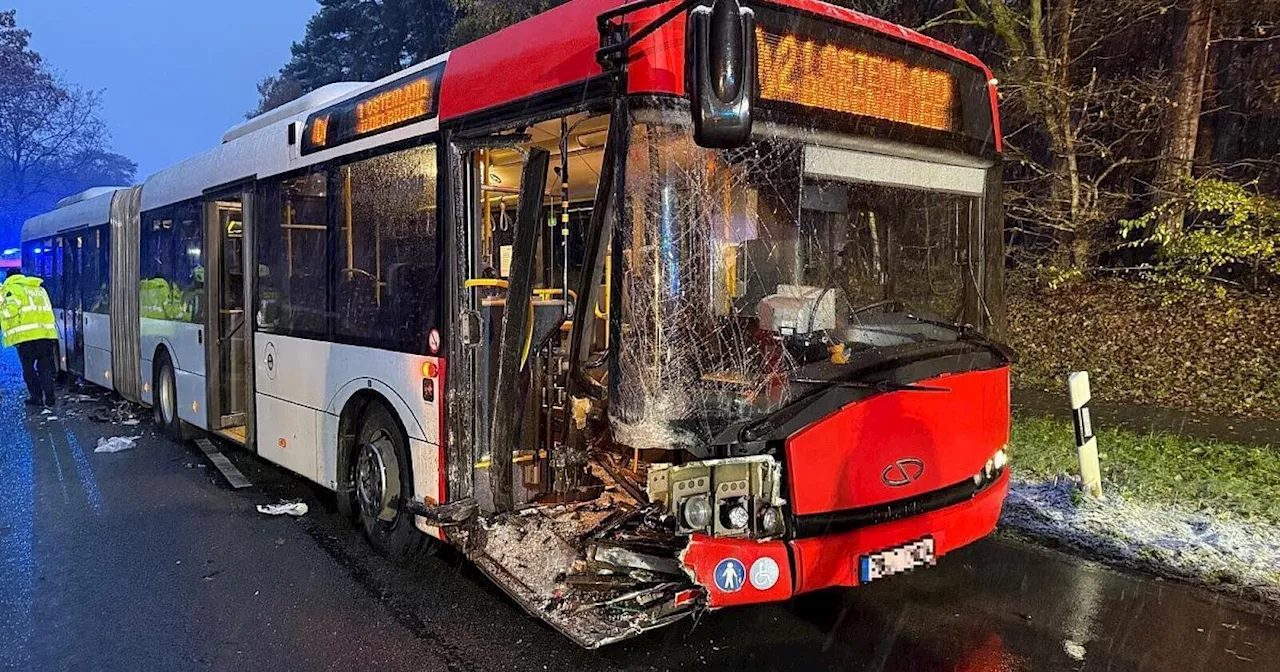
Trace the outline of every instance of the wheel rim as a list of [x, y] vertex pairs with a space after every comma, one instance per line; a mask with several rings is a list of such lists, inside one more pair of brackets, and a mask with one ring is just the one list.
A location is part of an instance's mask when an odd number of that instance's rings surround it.
[[160, 405], [162, 420], [167, 424], [171, 422], [175, 416], [176, 406], [176, 397], [174, 393], [174, 386], [172, 380], [172, 373], [170, 367], [166, 366], [162, 369], [159, 384]]
[[386, 454], [395, 449], [390, 436], [384, 429], [379, 429], [360, 449], [356, 465], [356, 486], [357, 496], [362, 512], [368, 517], [386, 519], [392, 497], [397, 494], [389, 484]]

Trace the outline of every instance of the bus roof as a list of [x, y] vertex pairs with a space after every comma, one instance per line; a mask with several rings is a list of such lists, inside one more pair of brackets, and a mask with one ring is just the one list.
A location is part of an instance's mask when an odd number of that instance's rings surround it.
[[[363, 150], [435, 132], [442, 124], [517, 105], [532, 97], [557, 91], [585, 93], [589, 83], [605, 75], [595, 56], [600, 42], [597, 19], [603, 13], [626, 6], [624, 0], [571, 0], [562, 5], [372, 83], [344, 83], [325, 88], [228, 130], [223, 143], [210, 151], [153, 174], [144, 184], [141, 207], [143, 211], [193, 198], [216, 186], [283, 173]], [[439, 88], [439, 107], [437, 116], [303, 157], [287, 144], [290, 125], [295, 124], [294, 137], [301, 136], [302, 124], [312, 112], [343, 102], [440, 63], [447, 63]], [[628, 81], [630, 93], [684, 95], [683, 16], [636, 44]], [[980, 69], [991, 82], [990, 70], [971, 54], [906, 28], [855, 11], [816, 0], [769, 0], [768, 4], [862, 28], [942, 55]], [[639, 27], [676, 4], [672, 2], [629, 14], [626, 20]], [[995, 132], [996, 151], [1001, 151], [994, 83], [989, 85]]]
[[20, 238], [23, 243], [51, 236], [66, 231], [109, 223], [111, 203], [115, 192], [128, 187], [98, 187], [62, 200], [56, 209], [29, 219], [23, 225]]
[[299, 113], [320, 107], [366, 87], [366, 82], [337, 82], [326, 85], [232, 127], [223, 135], [222, 143], [229, 142], [257, 130], [294, 116]]

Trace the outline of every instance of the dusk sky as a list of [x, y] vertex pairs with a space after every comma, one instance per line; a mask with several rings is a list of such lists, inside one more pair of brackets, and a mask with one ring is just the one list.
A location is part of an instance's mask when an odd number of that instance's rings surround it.
[[69, 83], [102, 91], [102, 113], [110, 131], [112, 149], [138, 162], [137, 180], [216, 145], [227, 128], [244, 120], [244, 113], [257, 105], [256, 82], [277, 70], [288, 59], [290, 43], [302, 37], [307, 20], [317, 8], [317, 0], [0, 0], [0, 9], [16, 9], [18, 25], [32, 32], [32, 47]]

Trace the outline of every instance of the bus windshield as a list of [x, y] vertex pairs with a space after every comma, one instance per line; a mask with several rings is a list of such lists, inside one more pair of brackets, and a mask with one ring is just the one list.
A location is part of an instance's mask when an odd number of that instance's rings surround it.
[[622, 241], [624, 270], [618, 396], [613, 412], [615, 439], [637, 448], [675, 448], [706, 444], [731, 423], [764, 416], [789, 402], [800, 379], [810, 380], [818, 368], [830, 375], [833, 367], [821, 363], [958, 338], [958, 322], [981, 324], [982, 299], [975, 262], [981, 258], [983, 167], [955, 166], [813, 144], [801, 132], [760, 133], [744, 148], [716, 152], [696, 146], [687, 127], [664, 122], [634, 124], [629, 150]]

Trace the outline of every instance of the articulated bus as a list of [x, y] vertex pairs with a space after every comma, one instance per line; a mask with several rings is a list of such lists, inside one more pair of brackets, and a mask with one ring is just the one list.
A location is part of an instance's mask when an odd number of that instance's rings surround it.
[[46, 279], [58, 311], [64, 369], [153, 409], [159, 425], [174, 438], [210, 433], [336, 492], [337, 506], [382, 553], [406, 561], [443, 543], [455, 546], [524, 607], [587, 648], [602, 646], [710, 609], [775, 601], [831, 586], [852, 587], [928, 565], [993, 530], [1007, 490], [1010, 350], [999, 342], [1004, 320], [1000, 142], [994, 78], [977, 59], [931, 38], [819, 0], [574, 0], [374, 83], [332, 84], [229, 130], [218, 147], [129, 187], [90, 191], [25, 224], [22, 251], [26, 271]]

